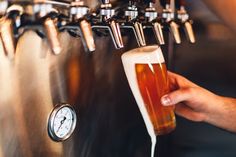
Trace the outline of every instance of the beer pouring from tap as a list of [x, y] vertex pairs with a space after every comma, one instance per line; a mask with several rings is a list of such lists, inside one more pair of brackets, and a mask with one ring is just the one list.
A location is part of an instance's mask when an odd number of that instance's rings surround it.
[[163, 8], [162, 17], [163, 21], [169, 28], [170, 31], [173, 36], [175, 43], [180, 44], [181, 42], [181, 40], [179, 31], [179, 27], [178, 25], [174, 20], [175, 17], [174, 12], [171, 7], [170, 2], [172, 1], [168, 0], [160, 0], [160, 2]]
[[175, 0], [176, 7], [177, 11], [177, 18], [180, 25], [181, 26], [183, 27], [185, 32], [186, 36], [190, 43], [195, 43], [196, 41], [194, 32], [192, 26], [192, 22], [193, 24], [192, 20], [189, 19], [189, 15], [186, 10], [185, 7], [185, 1], [183, 0]]
[[158, 43], [158, 44], [163, 45], [165, 44], [163, 33], [163, 29], [162, 31], [163, 26], [161, 24], [159, 19], [158, 21], [158, 14], [156, 10], [153, 6], [153, 3], [154, 5], [156, 1], [155, 0], [151, 0], [147, 3], [149, 3], [147, 8], [145, 10], [145, 17], [147, 20], [147, 25], [146, 23], [145, 28], [152, 28], [153, 31], [156, 39]]
[[[100, 11], [97, 17], [94, 17], [92, 20], [92, 29], [96, 32], [100, 32], [100, 30], [103, 30], [108, 31], [111, 36], [111, 37], [116, 48], [117, 49], [123, 48], [124, 47], [123, 42], [122, 36], [121, 35], [120, 26], [118, 22], [114, 19], [115, 11], [112, 7], [112, 5], [109, 0], [102, 0], [102, 3], [99, 10], [101, 10]], [[98, 16], [98, 20], [97, 18]]]

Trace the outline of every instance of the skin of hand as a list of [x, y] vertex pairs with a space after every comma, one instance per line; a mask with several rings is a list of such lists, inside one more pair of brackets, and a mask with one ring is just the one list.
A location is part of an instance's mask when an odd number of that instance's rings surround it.
[[206, 122], [229, 131], [236, 132], [236, 99], [219, 96], [197, 85], [183, 77], [179, 75], [175, 74], [171, 72], [168, 72], [168, 75], [171, 92], [169, 94], [165, 95], [161, 98], [161, 101], [164, 106], [175, 105], [175, 110], [176, 114], [185, 118], [192, 121], [199, 122]]

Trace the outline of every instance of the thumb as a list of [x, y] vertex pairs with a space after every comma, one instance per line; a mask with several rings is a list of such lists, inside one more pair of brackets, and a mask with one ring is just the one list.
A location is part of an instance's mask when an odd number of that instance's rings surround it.
[[172, 92], [166, 95], [165, 95], [161, 98], [161, 102], [163, 106], [168, 106], [177, 104], [184, 101], [188, 101], [191, 97], [191, 91], [188, 87], [187, 89], [180, 89]]

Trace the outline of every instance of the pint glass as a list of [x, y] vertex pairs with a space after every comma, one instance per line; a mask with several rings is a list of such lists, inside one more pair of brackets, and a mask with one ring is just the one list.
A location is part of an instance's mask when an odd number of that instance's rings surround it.
[[152, 129], [154, 129], [155, 135], [161, 135], [166, 134], [170, 132], [175, 129], [176, 124], [175, 119], [175, 115], [172, 106], [168, 107], [163, 107], [160, 101], [161, 97], [169, 92], [169, 84], [167, 76], [167, 71], [161, 49], [159, 46], [148, 46], [146, 47], [138, 48], [127, 52], [122, 55], [122, 60], [124, 68], [129, 84], [138, 106], [144, 119], [145, 123], [149, 121], [151, 125]]

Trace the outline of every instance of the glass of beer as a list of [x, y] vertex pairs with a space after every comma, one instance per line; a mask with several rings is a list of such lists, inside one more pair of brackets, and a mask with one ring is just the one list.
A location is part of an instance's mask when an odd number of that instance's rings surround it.
[[147, 128], [149, 134], [153, 132], [156, 135], [161, 135], [169, 133], [174, 130], [176, 126], [174, 110], [173, 106], [168, 107], [162, 106], [160, 101], [161, 97], [168, 93], [170, 91], [169, 86], [167, 75], [167, 70], [162, 52], [160, 47], [156, 45], [157, 46], [148, 46], [135, 49], [127, 52], [122, 55], [122, 60], [124, 68], [129, 84], [138, 106], [142, 115]]

